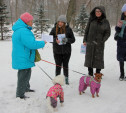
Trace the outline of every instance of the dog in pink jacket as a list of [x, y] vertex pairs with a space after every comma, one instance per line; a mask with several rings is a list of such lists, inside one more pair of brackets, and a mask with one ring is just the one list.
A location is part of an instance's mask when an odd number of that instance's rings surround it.
[[96, 92], [96, 96], [99, 97], [98, 93], [99, 93], [100, 88], [101, 84], [101, 79], [103, 74], [101, 73], [95, 73], [94, 75], [96, 76], [94, 78], [90, 76], [83, 76], [80, 78], [79, 85], [79, 90], [80, 96], [82, 93], [86, 93], [84, 91], [88, 88], [86, 87], [90, 87], [90, 91], [92, 95], [93, 99], [95, 96], [94, 96]]
[[46, 98], [47, 96], [47, 105], [49, 112], [54, 113], [52, 112], [56, 111], [57, 103], [57, 98], [59, 97], [61, 105], [62, 106], [63, 106], [64, 98], [64, 92], [62, 86], [64, 85], [64, 81], [65, 81], [64, 75], [59, 75], [55, 77], [52, 82], [53, 82], [54, 86], [51, 87], [47, 93]]

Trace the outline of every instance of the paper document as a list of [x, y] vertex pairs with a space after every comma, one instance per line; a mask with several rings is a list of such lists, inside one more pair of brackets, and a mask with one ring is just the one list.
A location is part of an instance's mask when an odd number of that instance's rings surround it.
[[86, 46], [82, 44], [81, 43], [81, 48], [80, 53], [85, 54], [86, 54]]
[[59, 45], [63, 45], [62, 40], [62, 39], [66, 37], [65, 34], [58, 34], [57, 37], [58, 35], [58, 40], [60, 40], [60, 41]]
[[53, 42], [53, 35], [43, 34], [42, 35], [42, 40], [48, 42]]

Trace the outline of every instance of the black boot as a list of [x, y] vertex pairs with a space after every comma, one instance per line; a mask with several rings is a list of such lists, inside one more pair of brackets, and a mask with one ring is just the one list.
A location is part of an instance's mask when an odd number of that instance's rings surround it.
[[89, 76], [93, 76], [93, 68], [89, 67], [88, 68], [88, 72]]
[[124, 62], [119, 62], [120, 66], [120, 74], [121, 72], [119, 79], [121, 81], [123, 81], [124, 77]]
[[96, 73], [100, 73], [101, 71], [101, 69], [96, 69]]
[[35, 92], [35, 90], [30, 89], [25, 92]]
[[69, 85], [69, 82], [68, 77], [65, 77], [65, 81], [66, 85]]
[[29, 97], [28, 97], [24, 95], [25, 96], [17, 97], [16, 98], [24, 99], [24, 100], [28, 98], [31, 98]]

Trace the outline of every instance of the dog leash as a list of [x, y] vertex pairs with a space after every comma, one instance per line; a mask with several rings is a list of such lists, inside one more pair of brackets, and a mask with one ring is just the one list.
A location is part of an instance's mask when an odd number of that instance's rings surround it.
[[54, 80], [41, 68], [37, 63], [37, 65], [48, 77], [49, 78], [52, 80]]
[[48, 61], [42, 59], [40, 60], [45, 62], [56, 66], [59, 67], [69, 70], [82, 75], [87, 75], [80, 72], [66, 68], [67, 67], [60, 66]]

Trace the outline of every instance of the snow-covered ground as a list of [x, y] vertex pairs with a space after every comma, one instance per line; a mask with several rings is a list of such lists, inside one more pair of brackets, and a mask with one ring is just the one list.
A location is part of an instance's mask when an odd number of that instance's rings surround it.
[[[70, 71], [70, 85], [68, 86], [63, 86], [65, 94], [65, 100], [64, 105], [65, 106], [61, 107], [58, 101], [58, 109], [57, 113], [125, 113], [126, 111], [126, 81], [119, 81], [119, 74], [120, 76], [118, 62], [116, 59], [116, 43], [113, 38], [114, 32], [113, 28], [112, 30], [112, 34], [108, 41], [106, 42], [105, 51], [105, 69], [101, 71], [104, 75], [104, 76], [102, 80], [100, 92], [99, 94], [100, 96], [99, 98], [97, 97], [93, 99], [91, 95], [89, 87], [86, 91], [86, 93], [80, 96], [78, 91], [79, 79], [82, 75], [76, 73], [72, 71]], [[37, 66], [33, 68], [32, 69], [32, 75], [30, 83], [31, 84], [31, 88], [36, 90], [36, 92], [34, 93], [26, 93], [26, 97], [27, 96], [31, 97], [29, 99], [25, 100], [16, 99], [15, 96], [17, 80], [17, 71], [12, 69], [11, 64], [11, 55], [12, 45], [11, 41], [0, 41], [0, 96], [0, 113], [46, 113], [47, 108], [46, 107], [46, 96], [48, 89], [52, 86], [52, 82], [51, 81]], [[76, 41], [72, 46], [72, 53], [69, 66], [70, 69], [73, 70], [86, 74], [87, 74], [87, 69], [84, 65], [85, 56], [84, 54], [80, 54], [80, 48], [83, 38], [75, 34], [76, 40]], [[53, 55], [52, 50], [52, 45], [48, 43], [45, 47], [44, 49], [40, 49], [39, 52], [40, 52], [43, 59], [54, 63]], [[40, 62], [36, 64], [40, 66], [53, 78], [55, 75], [55, 66], [41, 61], [42, 62]]]

